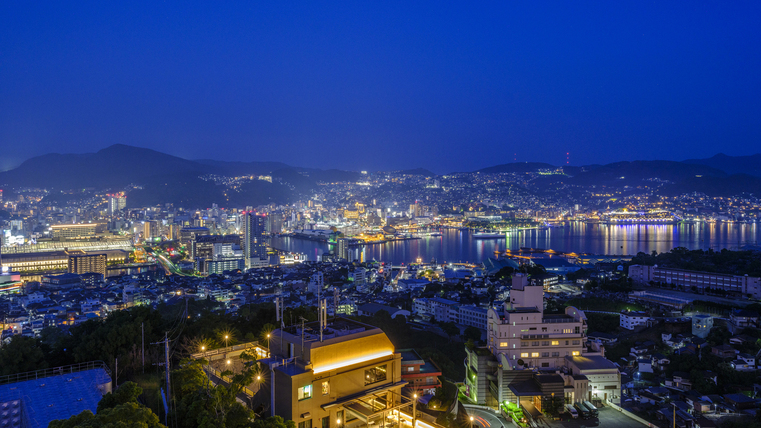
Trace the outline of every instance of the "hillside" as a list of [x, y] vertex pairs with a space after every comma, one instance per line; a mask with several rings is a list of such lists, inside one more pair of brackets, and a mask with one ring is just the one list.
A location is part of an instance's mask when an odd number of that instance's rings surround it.
[[542, 169], [556, 169], [556, 166], [550, 164], [537, 162], [517, 162], [515, 163], [507, 163], [481, 169], [473, 172], [486, 174], [503, 173], [516, 173], [535, 172]]
[[685, 163], [703, 165], [718, 169], [730, 174], [744, 174], [761, 177], [761, 153], [747, 156], [730, 156], [720, 153], [712, 157], [704, 159], [690, 159], [683, 161]]

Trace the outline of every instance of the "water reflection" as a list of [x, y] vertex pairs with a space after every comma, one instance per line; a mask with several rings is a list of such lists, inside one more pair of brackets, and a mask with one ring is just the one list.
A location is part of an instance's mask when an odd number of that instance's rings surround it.
[[[681, 246], [693, 249], [737, 249], [744, 245], [758, 245], [761, 241], [761, 230], [757, 224], [704, 223], [669, 225], [613, 225], [591, 224], [578, 222], [559, 227], [510, 233], [503, 239], [474, 239], [469, 231], [443, 230], [441, 237], [426, 237], [422, 239], [351, 248], [351, 256], [358, 260], [376, 260], [394, 263], [412, 263], [419, 257], [424, 261], [435, 259], [439, 262], [478, 262], [493, 255], [495, 250], [517, 250], [523, 247], [542, 248], [568, 252], [584, 252], [596, 254], [635, 254], [639, 252], [665, 251]], [[316, 260], [318, 256], [329, 251], [327, 243], [285, 237], [273, 239], [272, 244], [275, 248], [307, 254], [310, 260]]]

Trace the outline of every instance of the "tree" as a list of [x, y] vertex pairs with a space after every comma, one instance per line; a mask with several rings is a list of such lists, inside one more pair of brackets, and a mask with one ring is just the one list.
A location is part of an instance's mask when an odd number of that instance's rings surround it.
[[464, 337], [468, 340], [473, 340], [471, 341], [476, 342], [480, 341], [482, 334], [481, 330], [477, 328], [472, 326], [468, 326], [465, 330], [464, 333]]
[[98, 402], [97, 412], [100, 412], [105, 409], [128, 403], [138, 403], [138, 398], [143, 392], [142, 388], [133, 382], [126, 382], [120, 386], [113, 392], [108, 393]]
[[450, 340], [454, 337], [460, 334], [460, 331], [456, 324], [452, 322], [447, 322], [445, 323], [441, 323], [440, 326], [444, 332], [448, 335]]
[[252, 423], [252, 428], [295, 428], [295, 423], [291, 420], [285, 421], [282, 417], [278, 416], [271, 416], [266, 419], [262, 418], [255, 420], [253, 424]]
[[136, 403], [129, 402], [115, 407], [102, 410], [95, 414], [88, 410], [65, 420], [55, 420], [50, 422], [48, 428], [157, 428], [167, 428], [159, 422], [159, 418], [148, 408]]
[[42, 369], [48, 367], [43, 350], [40, 346], [40, 342], [36, 339], [19, 335], [15, 335], [11, 339], [9, 343], [0, 348], [0, 375], [6, 375]]

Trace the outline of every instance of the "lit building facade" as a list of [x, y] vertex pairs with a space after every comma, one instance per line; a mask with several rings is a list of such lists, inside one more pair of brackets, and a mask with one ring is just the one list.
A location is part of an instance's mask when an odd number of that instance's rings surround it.
[[698, 291], [703, 291], [708, 288], [715, 290], [722, 290], [733, 295], [756, 299], [761, 298], [761, 278], [755, 277], [707, 272], [639, 265], [631, 265], [629, 269], [629, 275], [636, 284], [647, 284], [651, 282], [673, 285], [690, 289], [694, 286]]
[[266, 217], [249, 212], [244, 214], [244, 239], [243, 246], [246, 268], [265, 266], [269, 265], [266, 249]]
[[[260, 361], [270, 366], [274, 375], [274, 414], [294, 421], [299, 428], [321, 428], [370, 426], [387, 424], [393, 420], [398, 426], [400, 421], [411, 422], [412, 399], [402, 395], [402, 389], [407, 383], [402, 377], [402, 358], [384, 332], [378, 328], [344, 318], [336, 318], [328, 321], [314, 322], [275, 330], [270, 341], [271, 358]], [[418, 420], [417, 427], [431, 428], [436, 425]]]
[[107, 254], [103, 253], [97, 254], [69, 254], [68, 259], [68, 272], [77, 274], [94, 273], [98, 273], [105, 277], [107, 268]]

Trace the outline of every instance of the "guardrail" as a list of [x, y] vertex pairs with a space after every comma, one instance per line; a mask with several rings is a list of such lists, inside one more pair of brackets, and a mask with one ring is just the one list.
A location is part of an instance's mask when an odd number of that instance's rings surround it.
[[89, 370], [101, 368], [111, 377], [111, 372], [107, 365], [102, 361], [89, 361], [91, 362], [80, 363], [72, 365], [44, 369], [28, 372], [13, 374], [0, 377], [0, 385], [38, 379]]
[[196, 359], [205, 358], [221, 354], [225, 354], [236, 351], [242, 351], [253, 348], [260, 347], [264, 349], [268, 348], [259, 345], [258, 341], [253, 341], [255, 342], [251, 342], [220, 348], [214, 349], [198, 353], [191, 354], [191, 358]]
[[[230, 384], [234, 381], [232, 379], [230, 376], [222, 375], [222, 372], [210, 366], [205, 365], [203, 370], [207, 371], [207, 374], [211, 374], [221, 380]], [[253, 397], [255, 393], [249, 388], [244, 386], [241, 391], [249, 397]]]

